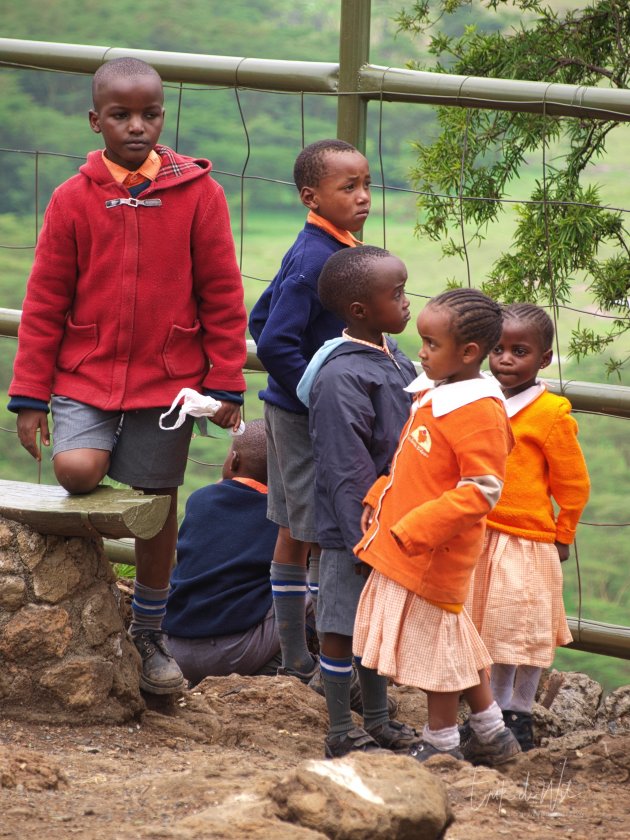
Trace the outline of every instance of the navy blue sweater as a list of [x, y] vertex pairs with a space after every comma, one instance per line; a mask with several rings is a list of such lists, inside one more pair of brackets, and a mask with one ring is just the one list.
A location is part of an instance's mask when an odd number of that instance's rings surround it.
[[195, 491], [188, 499], [185, 516], [179, 532], [177, 547], [177, 564], [171, 576], [171, 589], [163, 626], [169, 635], [187, 638], [201, 638], [236, 634], [247, 630], [260, 622], [271, 607], [270, 567], [279, 527], [266, 518], [267, 498], [265, 494], [238, 481], [225, 480]]
[[307, 410], [296, 394], [296, 387], [314, 353], [326, 340], [340, 335], [344, 326], [343, 322], [323, 307], [317, 293], [318, 277], [328, 257], [346, 246], [320, 228], [307, 222], [294, 243], [284, 257], [279, 271], [252, 309], [249, 321], [249, 330], [257, 345], [257, 354], [269, 374], [266, 388], [259, 393], [261, 399], [293, 413], [306, 414]]

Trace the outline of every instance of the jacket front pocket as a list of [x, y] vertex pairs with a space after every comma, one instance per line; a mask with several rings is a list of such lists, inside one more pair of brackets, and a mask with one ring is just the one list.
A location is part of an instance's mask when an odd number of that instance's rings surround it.
[[96, 324], [80, 325], [75, 324], [69, 316], [66, 320], [64, 334], [57, 358], [57, 366], [61, 371], [74, 372], [96, 348], [98, 344], [98, 330]]
[[175, 379], [182, 377], [196, 375], [202, 373], [208, 365], [204, 354], [200, 336], [201, 326], [197, 319], [191, 328], [172, 325], [163, 350], [163, 358], [165, 367], [170, 377]]

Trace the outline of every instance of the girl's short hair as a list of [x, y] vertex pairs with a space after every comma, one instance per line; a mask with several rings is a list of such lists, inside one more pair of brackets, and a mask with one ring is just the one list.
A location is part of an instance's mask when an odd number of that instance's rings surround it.
[[446, 291], [431, 299], [428, 304], [433, 307], [448, 308], [452, 314], [451, 325], [457, 341], [461, 343], [474, 342], [480, 345], [484, 358], [498, 342], [501, 336], [503, 321], [503, 314], [502, 307], [494, 300], [478, 290], [470, 288], [459, 288]]
[[533, 331], [537, 334], [542, 350], [545, 351], [552, 349], [555, 331], [553, 323], [550, 317], [546, 311], [540, 307], [529, 303], [513, 303], [503, 306], [504, 316], [504, 320], [510, 319], [524, 322], [531, 327]]

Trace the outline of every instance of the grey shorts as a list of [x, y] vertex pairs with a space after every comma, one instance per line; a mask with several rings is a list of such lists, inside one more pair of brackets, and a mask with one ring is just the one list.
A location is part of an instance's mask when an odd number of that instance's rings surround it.
[[122, 413], [118, 411], [105, 411], [63, 396], [53, 396], [51, 403], [53, 426], [53, 458], [61, 452], [82, 448], [107, 450], [112, 453], [107, 475], [114, 480], [138, 488], [170, 488], [183, 484], [188, 452], [194, 421], [189, 416], [178, 430], [166, 431], [159, 428], [159, 417], [168, 407], [137, 410]]
[[314, 516], [315, 500], [314, 486], [315, 482], [314, 467], [307, 415], [301, 415], [286, 411], [265, 402], [264, 409], [267, 443], [268, 491], [267, 514], [269, 519], [282, 527], [288, 528], [293, 538], [304, 542], [318, 542]]
[[319, 593], [317, 605], [317, 632], [327, 632], [353, 637], [355, 618], [359, 600], [366, 578], [355, 573], [355, 556], [347, 551], [323, 548], [320, 559], [319, 578]]

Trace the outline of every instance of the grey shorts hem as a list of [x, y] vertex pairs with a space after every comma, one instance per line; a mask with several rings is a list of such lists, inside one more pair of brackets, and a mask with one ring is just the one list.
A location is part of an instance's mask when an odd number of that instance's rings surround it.
[[[107, 441], [101, 438], [94, 438], [86, 436], [86, 437], [82, 439], [82, 446], [79, 448], [94, 449], [111, 452], [113, 448], [113, 441]], [[70, 441], [61, 441], [56, 445], [53, 440], [53, 448], [52, 457], [63, 452], [71, 451], [77, 448], [76, 444]]]
[[354, 625], [359, 599], [366, 581], [362, 575], [357, 575], [355, 571], [355, 556], [345, 550], [323, 548], [320, 559], [319, 574], [319, 590], [317, 606], [317, 624], [318, 632], [331, 633], [352, 637], [354, 633]]

